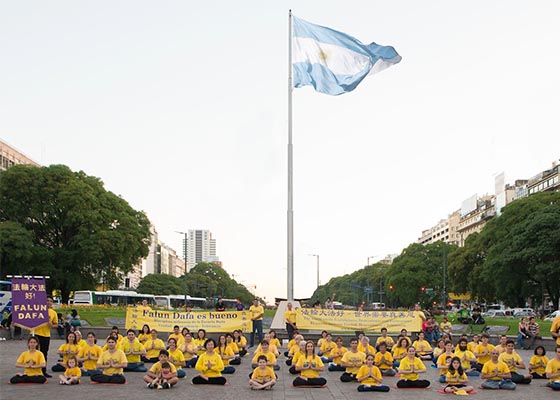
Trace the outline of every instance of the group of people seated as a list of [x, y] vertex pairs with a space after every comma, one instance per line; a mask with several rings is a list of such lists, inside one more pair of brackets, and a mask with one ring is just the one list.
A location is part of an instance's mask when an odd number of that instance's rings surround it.
[[[518, 353], [514, 349], [514, 342], [503, 335], [497, 347], [489, 343], [489, 335], [474, 336], [471, 342], [463, 335], [454, 346], [451, 336], [444, 334], [433, 349], [424, 332], [419, 332], [413, 340], [404, 328], [395, 342], [384, 327], [373, 345], [363, 332], [350, 339], [347, 348], [341, 336], [334, 338], [325, 330], [318, 341], [306, 340], [296, 329], [284, 353], [280, 352], [281, 344], [274, 331], [270, 331], [252, 352], [249, 385], [250, 389], [269, 390], [275, 385], [277, 378], [275, 371], [281, 369], [277, 359], [283, 355], [290, 374], [294, 374], [293, 387], [323, 387], [328, 382], [321, 374], [326, 369], [331, 372], [341, 372], [340, 381], [358, 383], [357, 390], [361, 392], [372, 391], [386, 392], [391, 389], [384, 382], [385, 378], [398, 376], [395, 388], [428, 388], [431, 382], [419, 377], [427, 371], [425, 362], [432, 362], [439, 372], [439, 382], [445, 385], [442, 390], [448, 393], [467, 392], [474, 390], [468, 379], [478, 377], [484, 380], [480, 385], [484, 389], [515, 389], [517, 384], [529, 384], [534, 379], [549, 379], [548, 386], [555, 390], [560, 390], [560, 345], [555, 348], [555, 356], [549, 360], [543, 347], [538, 346], [529, 362], [527, 373], [522, 373], [527, 367]], [[194, 337], [188, 328], [175, 327], [165, 343], [158, 336], [158, 331], [145, 324], [138, 334], [130, 328], [123, 337], [117, 327], [113, 328], [103, 347], [98, 346], [95, 335], [90, 331], [84, 341], [78, 329], [67, 334], [65, 343], [58, 348], [59, 360], [51, 369], [59, 373], [60, 385], [79, 385], [82, 376], [89, 376], [92, 382], [121, 384], [126, 382], [124, 372], [141, 372], [147, 388], [158, 389], [171, 388], [187, 375], [185, 369], [194, 368], [198, 374], [192, 378], [192, 384], [207, 384], [224, 385], [227, 381], [223, 375], [235, 373], [235, 368], [248, 353], [247, 341], [240, 330], [218, 336], [217, 340], [208, 338], [204, 329], [199, 329]], [[21, 354], [15, 365], [24, 372], [13, 377], [11, 383], [46, 383], [42, 370], [46, 363], [37, 339], [33, 336], [28, 339], [28, 349]]]

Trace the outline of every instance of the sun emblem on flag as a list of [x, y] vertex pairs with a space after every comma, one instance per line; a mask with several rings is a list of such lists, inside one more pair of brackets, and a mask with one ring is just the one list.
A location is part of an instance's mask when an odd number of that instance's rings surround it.
[[328, 59], [329, 55], [328, 54], [324, 49], [320, 48], [318, 54], [318, 56], [321, 61], [326, 63]]

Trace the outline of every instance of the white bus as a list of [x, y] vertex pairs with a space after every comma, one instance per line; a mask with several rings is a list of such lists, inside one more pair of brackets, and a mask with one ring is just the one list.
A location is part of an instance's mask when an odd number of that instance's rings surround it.
[[[175, 309], [184, 308], [185, 302], [185, 295], [155, 295], [154, 297], [155, 305], [162, 308], [169, 309]], [[193, 309], [197, 308], [201, 309], [206, 308], [207, 302], [206, 298], [192, 297], [187, 294], [187, 302]]]
[[71, 305], [91, 305], [104, 304], [116, 306], [131, 306], [141, 304], [143, 300], [147, 300], [149, 304], [154, 304], [154, 296], [150, 294], [140, 294], [133, 291], [110, 290], [105, 292], [99, 291], [75, 291], [73, 299], [68, 303]]
[[12, 310], [12, 295], [11, 288], [12, 286], [11, 281], [0, 281], [0, 313], [3, 313], [5, 309]]

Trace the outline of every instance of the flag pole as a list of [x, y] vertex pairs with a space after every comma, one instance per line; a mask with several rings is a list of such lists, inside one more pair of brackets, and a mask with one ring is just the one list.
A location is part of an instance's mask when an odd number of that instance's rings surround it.
[[292, 133], [292, 102], [293, 82], [292, 59], [292, 12], [290, 8], [289, 13], [288, 63], [288, 122], [288, 199], [287, 222], [287, 297], [288, 301], [293, 301], [294, 297], [293, 272], [294, 257], [293, 250], [293, 156]]

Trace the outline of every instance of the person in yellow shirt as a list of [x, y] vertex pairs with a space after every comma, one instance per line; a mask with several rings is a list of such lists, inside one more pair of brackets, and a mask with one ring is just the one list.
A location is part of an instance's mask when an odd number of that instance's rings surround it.
[[306, 341], [302, 339], [299, 343], [299, 351], [296, 352], [293, 357], [291, 365], [289, 369], [289, 373], [293, 375], [298, 375], [299, 373], [296, 369], [296, 365], [299, 359], [300, 358], [305, 356], [305, 349]]
[[270, 338], [269, 343], [277, 347], [277, 349], [280, 349], [281, 347], [281, 343], [277, 336], [277, 335], [276, 331], [271, 329], [269, 332]]
[[178, 383], [179, 379], [177, 375], [177, 370], [173, 363], [169, 361], [169, 354], [167, 350], [160, 350], [160, 353], [158, 357], [158, 362], [154, 363], [143, 379], [149, 389], [168, 389]]
[[146, 372], [147, 369], [141, 359], [142, 356], [146, 356], [146, 351], [143, 345], [139, 341], [136, 337], [133, 329], [128, 329], [126, 338], [121, 341], [120, 348], [125, 354], [127, 358], [127, 365], [124, 369], [125, 372]]
[[390, 352], [388, 351], [386, 342], [381, 342], [378, 347], [379, 351], [375, 355], [374, 361], [374, 365], [378, 368], [383, 376], [395, 376], [397, 372], [393, 368], [393, 358]]
[[446, 376], [445, 380], [447, 384], [443, 390], [447, 393], [455, 393], [459, 391], [459, 390], [463, 390], [468, 393], [474, 390], [473, 386], [468, 385], [468, 380], [467, 376], [462, 367], [461, 360], [457, 357], [452, 357]]
[[260, 390], [268, 390], [272, 388], [276, 383], [276, 376], [272, 368], [267, 365], [267, 359], [265, 355], [260, 355], [257, 361], [258, 367], [254, 369], [249, 382], [251, 389]]
[[184, 340], [184, 338], [181, 332], [180, 331], [180, 327], [177, 325], [176, 324], [173, 328], [174, 331], [168, 337], [168, 341], [170, 338], [174, 338], [176, 340], [177, 346], [181, 346]]
[[501, 335], [499, 339], [499, 344], [495, 346], [495, 347], [498, 351], [500, 354], [506, 351], [506, 344], [507, 340], [508, 340], [506, 335]]
[[221, 357], [224, 365], [223, 374], [233, 374], [236, 368], [230, 365], [230, 361], [235, 360], [235, 355], [231, 347], [227, 345], [227, 340], [225, 335], [219, 335], [218, 342], [217, 346], [216, 351]]
[[406, 355], [410, 344], [406, 337], [400, 337], [397, 342], [397, 345], [393, 347], [392, 351], [392, 355], [394, 360], [394, 364], [393, 364], [395, 368], [398, 368], [402, 359], [407, 356]]
[[387, 350], [390, 352], [395, 343], [392, 337], [388, 336], [387, 332], [387, 328], [383, 327], [382, 329], [381, 327], [381, 336], [378, 337], [376, 341], [375, 346], [377, 348], [379, 347], [380, 343], [385, 342], [386, 344]]
[[445, 316], [442, 317], [442, 321], [439, 325], [440, 331], [441, 331], [445, 334], [449, 335], [451, 338], [452, 330], [452, 326], [451, 322], [449, 322], [447, 317]]
[[[50, 345], [51, 332], [51, 328], [58, 328], [58, 316], [56, 312], [53, 308], [53, 303], [54, 301], [52, 296], [47, 296], [48, 322], [45, 324], [35, 329], [34, 335], [37, 339], [39, 344], [38, 349], [43, 353], [46, 363], [48, 359], [48, 353]], [[43, 375], [47, 378], [53, 377], [47, 373], [45, 365], [42, 371]]]
[[432, 356], [432, 361], [435, 367], [437, 368], [437, 360], [441, 354], [445, 353], [445, 347], [446, 339], [440, 338], [437, 342], [437, 344], [433, 351]]
[[319, 372], [324, 370], [324, 365], [319, 356], [315, 354], [315, 344], [311, 341], [307, 341], [304, 356], [299, 358], [295, 369], [300, 372], [300, 375], [294, 379], [293, 384], [294, 387], [320, 387], [324, 386], [328, 383], [325, 378], [320, 377]]
[[407, 356], [400, 361], [399, 371], [401, 375], [401, 379], [396, 384], [398, 388], [426, 388], [430, 386], [430, 381], [420, 379], [418, 374], [426, 372], [426, 368], [420, 358], [416, 357], [416, 349], [411, 345], [407, 350]]
[[181, 347], [186, 364], [185, 365], [186, 368], [194, 368], [196, 364], [198, 356], [198, 350], [197, 346], [194, 342], [191, 334], [187, 332], [184, 336], [185, 341]]
[[286, 362], [286, 365], [291, 366], [293, 358], [298, 351], [300, 350], [299, 346], [300, 342], [304, 339], [302, 335], [299, 334], [295, 336], [292, 344], [289, 343], [289, 351], [286, 353], [284, 353], [287, 358], [285, 362]]
[[246, 346], [247, 348], [247, 340], [244, 336], [241, 330], [234, 330], [233, 334], [235, 343], [239, 349], [239, 353], [240, 357], [244, 357], [247, 353]]
[[186, 372], [182, 368], [186, 366], [186, 362], [184, 358], [183, 352], [179, 349], [177, 345], [177, 341], [173, 338], [168, 338], [168, 360], [176, 369], [177, 377], [181, 379], [186, 376]]
[[78, 363], [77, 358], [73, 355], [68, 356], [66, 363], [67, 367], [63, 375], [59, 375], [59, 383], [63, 385], [70, 385], [79, 384], [81, 376], [81, 371], [79, 367], [78, 368]]
[[505, 363], [508, 367], [511, 374], [511, 379], [513, 383], [520, 384], [527, 384], [531, 383], [532, 377], [530, 374], [522, 375], [517, 372], [517, 369], [525, 369], [526, 367], [520, 355], [514, 351], [514, 341], [509, 338], [506, 342], [506, 351], [500, 354], [499, 360]]
[[553, 358], [548, 362], [545, 370], [546, 376], [549, 380], [547, 386], [556, 391], [560, 391], [560, 345], [557, 345], [555, 351], [555, 358]]
[[451, 360], [454, 356], [453, 349], [453, 344], [449, 341], [445, 341], [445, 352], [441, 354], [438, 358], [436, 365], [439, 370], [439, 375], [438, 382], [442, 383], [446, 383], [446, 376]]
[[[121, 335], [118, 327], [117, 326], [113, 326], [111, 329], [111, 332], [107, 338], [107, 339], [110, 337], [115, 337], [117, 340], [117, 347], [119, 347], [122, 340], [123, 340], [123, 336]], [[104, 351], [108, 349], [107, 343], [105, 343], [105, 344], [102, 348]]]
[[482, 369], [481, 378], [486, 380], [480, 385], [484, 389], [488, 389], [495, 390], [499, 389], [510, 390], [515, 390], [516, 384], [511, 381], [511, 374], [509, 371], [508, 365], [499, 360], [500, 351], [495, 348], [490, 351], [491, 360], [485, 363]]
[[293, 334], [296, 329], [297, 331], [296, 318], [297, 313], [292, 307], [292, 303], [288, 302], [287, 306], [287, 310], [285, 311], [284, 316], [287, 334], [289, 339], [293, 338]]
[[560, 313], [553, 321], [551, 325], [550, 331], [553, 338], [556, 338], [556, 344], [560, 346]]
[[205, 343], [207, 339], [206, 334], [206, 330], [201, 328], [197, 332], [197, 337], [193, 339], [193, 341], [197, 346], [198, 351], [198, 355], [202, 354], [206, 351], [205, 347]]
[[480, 345], [480, 339], [479, 335], [475, 334], [474, 334], [471, 342], [468, 342], [468, 350], [474, 353], [475, 350], [478, 345], [479, 343]]
[[158, 338], [158, 333], [156, 329], [151, 329], [151, 337], [145, 342], [144, 347], [146, 351], [146, 355], [144, 361], [145, 362], [154, 363], [159, 361], [159, 354], [160, 350], [165, 350], [165, 345], [163, 341]]
[[[371, 391], [382, 392], [387, 392], [391, 389], [387, 386], [382, 384], [383, 381], [382, 374], [378, 367], [374, 364], [375, 356], [369, 353], [366, 357], [366, 364], [360, 367], [356, 376], [357, 380], [360, 384], [357, 388], [358, 392], [367, 392]], [[386, 345], [384, 341], [382, 345], [386, 352]]]
[[[269, 350], [273, 352], [277, 358], [278, 356], [279, 358], [280, 353], [277, 346], [274, 344], [269, 333], [265, 333], [264, 335], [264, 339], [263, 340], [268, 342], [269, 344]], [[261, 347], [260, 342], [254, 353], [252, 354], [254, 354], [260, 351], [261, 349]]]
[[320, 335], [321, 336], [317, 341], [317, 346], [320, 347], [326, 339], [328, 334], [328, 331], [324, 330], [323, 329]]
[[91, 381], [94, 382], [101, 383], [124, 384], [126, 380], [123, 374], [123, 370], [127, 365], [127, 358], [123, 351], [117, 348], [117, 337], [110, 336], [107, 340], [106, 344], [109, 349], [103, 352], [97, 362], [97, 368], [102, 370], [104, 373], [91, 376]]
[[418, 333], [418, 337], [416, 341], [412, 344], [416, 351], [417, 356], [423, 360], [432, 360], [433, 350], [429, 342], [425, 339], [425, 335], [422, 331]]
[[263, 306], [259, 305], [259, 301], [255, 298], [253, 301], [253, 305], [249, 308], [249, 312], [250, 318], [252, 322], [253, 327], [252, 332], [250, 338], [250, 346], [248, 347], [253, 347], [255, 344], [255, 333], [258, 337], [258, 342], [263, 342], [263, 329], [262, 325], [264, 313], [264, 309]]
[[483, 365], [491, 359], [490, 353], [494, 347], [492, 344], [489, 344], [489, 336], [486, 332], [481, 335], [481, 340], [474, 350], [474, 354], [477, 358], [477, 362], [476, 367], [477, 371], [481, 372]]
[[225, 385], [227, 381], [221, 374], [221, 372], [224, 368], [222, 360], [219, 354], [215, 352], [216, 343], [212, 338], [205, 341], [205, 352], [200, 355], [195, 368], [201, 373], [193, 378], [191, 383], [196, 384], [210, 384]]
[[356, 381], [356, 376], [358, 372], [360, 367], [364, 364], [366, 357], [365, 353], [358, 351], [358, 341], [355, 337], [350, 340], [350, 350], [346, 352], [343, 356], [341, 360], [340, 365], [345, 368], [345, 372], [341, 375], [340, 380], [343, 382], [347, 382]]
[[235, 358], [234, 359], [230, 361], [230, 365], [240, 365], [241, 363], [240, 352], [239, 348], [235, 342], [234, 343], [234, 338], [232, 334], [228, 333], [224, 336], [226, 336], [226, 342], [228, 347], [230, 347], [235, 356]]
[[342, 337], [338, 336], [335, 340], [336, 345], [335, 349], [331, 351], [332, 362], [329, 364], [328, 369], [330, 371], [334, 371], [345, 372], [345, 367], [340, 366], [343, 355], [349, 350], [344, 346]]
[[138, 335], [138, 339], [141, 344], [144, 345], [147, 340], [150, 339], [151, 335], [151, 331], [149, 325], [145, 324], [144, 324], [141, 331]]
[[275, 370], [279, 370], [280, 368], [277, 363], [277, 361], [276, 357], [272, 351], [270, 351], [269, 347], [269, 343], [265, 340], [263, 340], [260, 345], [261, 345], [261, 350], [258, 352], [254, 354], [252, 361], [252, 368], [256, 368], [257, 366], [258, 357], [261, 355], [265, 355], [267, 357], [268, 363], [267, 365], [272, 367]]
[[367, 355], [370, 354], [375, 354], [375, 350], [373, 346], [371, 344], [370, 346], [370, 341], [368, 337], [364, 335], [359, 342], [358, 347], [357, 349]]
[[17, 374], [10, 379], [10, 384], [29, 383], [33, 383], [44, 384], [47, 380], [42, 371], [46, 364], [44, 354], [38, 350], [39, 342], [35, 336], [31, 336], [28, 340], [27, 344], [29, 349], [21, 353], [16, 362], [15, 367], [23, 369], [23, 374]]
[[66, 369], [67, 361], [69, 356], [77, 356], [79, 352], [80, 348], [76, 341], [76, 335], [72, 332], [68, 332], [66, 339], [66, 343], [60, 346], [56, 353], [63, 359], [51, 368], [53, 372], [64, 372]]
[[94, 332], [89, 332], [87, 335], [87, 344], [81, 348], [78, 354], [78, 361], [82, 363], [82, 376], [90, 376], [100, 374], [103, 372], [99, 369], [97, 369], [97, 361], [103, 352], [100, 346], [96, 345], [96, 338]]
[[468, 351], [468, 346], [467, 339], [461, 338], [458, 345], [458, 350], [456, 347], [454, 355], [460, 358], [462, 365], [463, 369], [467, 376], [474, 377], [479, 377], [480, 373], [472, 366], [477, 364], [476, 363], [477, 360], [474, 354], [469, 350]]
[[333, 350], [337, 347], [336, 343], [332, 340], [332, 334], [328, 333], [326, 339], [320, 347], [318, 354], [321, 358], [323, 362], [323, 363], [327, 363], [332, 362], [332, 358], [331, 354]]
[[535, 348], [534, 353], [529, 362], [529, 370], [534, 380], [535, 379], [547, 379], [545, 370], [549, 360], [546, 356], [546, 351], [543, 346], [540, 345]]
[[83, 339], [81, 331], [77, 329], [75, 329], [74, 332], [76, 336], [76, 341], [80, 348], [86, 345], [87, 344], [86, 340]]

